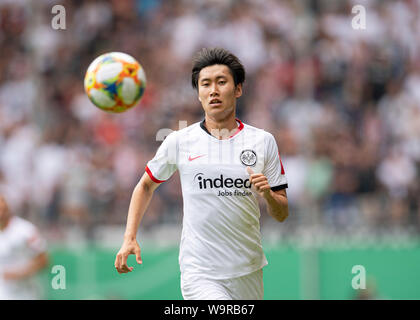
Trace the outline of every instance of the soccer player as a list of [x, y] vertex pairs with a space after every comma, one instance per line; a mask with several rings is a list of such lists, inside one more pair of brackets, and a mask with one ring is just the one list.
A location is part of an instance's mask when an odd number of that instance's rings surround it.
[[48, 255], [46, 251], [46, 244], [44, 240], [40, 235], [36, 227], [30, 222], [11, 214], [5, 198], [0, 193], [0, 300], [17, 300], [38, 299], [42, 298], [41, 293], [34, 276], [44, 268], [48, 263]]
[[236, 300], [263, 299], [263, 267], [268, 264], [261, 245], [260, 222], [260, 213], [257, 196], [261, 196], [266, 200], [268, 211], [275, 220], [282, 222], [288, 217], [287, 181], [276, 143], [272, 134], [244, 123], [236, 118], [236, 101], [242, 94], [242, 88], [245, 78], [245, 70], [238, 58], [226, 50], [219, 48], [204, 48], [197, 54], [192, 71], [192, 85], [196, 89], [205, 114], [203, 120], [168, 135], [162, 143], [153, 159], [148, 162], [144, 174], [134, 190], [131, 198], [123, 244], [116, 257], [115, 266], [119, 273], [131, 272], [134, 268], [127, 265], [127, 256], [135, 253], [137, 263], [142, 264], [139, 244], [136, 239], [137, 230], [156, 188], [178, 170], [180, 174], [184, 208], [183, 225], [180, 246], [179, 261], [181, 273], [181, 288], [184, 299]]

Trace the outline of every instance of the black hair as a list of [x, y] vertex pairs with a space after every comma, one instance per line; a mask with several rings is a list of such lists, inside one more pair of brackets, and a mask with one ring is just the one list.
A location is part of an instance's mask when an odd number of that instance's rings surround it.
[[245, 71], [244, 67], [239, 59], [233, 54], [225, 49], [221, 48], [202, 48], [196, 55], [193, 62], [192, 75], [192, 85], [195, 90], [198, 86], [198, 80], [200, 71], [204, 68], [210, 66], [218, 64], [222, 65], [226, 65], [230, 70], [234, 80], [235, 85], [242, 84], [245, 80]]

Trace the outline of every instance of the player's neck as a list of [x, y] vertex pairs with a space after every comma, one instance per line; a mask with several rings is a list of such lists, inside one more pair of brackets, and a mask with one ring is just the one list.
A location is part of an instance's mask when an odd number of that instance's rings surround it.
[[216, 137], [217, 139], [221, 140], [226, 139], [232, 136], [232, 133], [236, 131], [238, 127], [238, 125], [234, 113], [232, 116], [226, 119], [219, 121], [216, 120], [211, 118], [206, 115], [204, 124], [209, 133]]

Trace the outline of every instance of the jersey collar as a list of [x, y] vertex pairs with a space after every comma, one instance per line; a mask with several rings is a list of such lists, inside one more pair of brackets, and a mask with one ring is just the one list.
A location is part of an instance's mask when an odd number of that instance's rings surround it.
[[[244, 124], [237, 118], [234, 119], [238, 122], [238, 126], [237, 129], [234, 134], [229, 137], [228, 139], [232, 138], [233, 137], [239, 133], [244, 127]], [[203, 119], [200, 123], [200, 127], [208, 134], [213, 137], [209, 131], [207, 129], [204, 124], [205, 123], [205, 119]]]

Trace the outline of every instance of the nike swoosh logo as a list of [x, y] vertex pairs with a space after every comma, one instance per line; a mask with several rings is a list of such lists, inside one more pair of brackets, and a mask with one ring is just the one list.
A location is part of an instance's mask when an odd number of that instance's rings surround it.
[[192, 161], [203, 156], [206, 156], [204, 155], [200, 155], [192, 158], [191, 155], [188, 157], [189, 162], [190, 161]]

